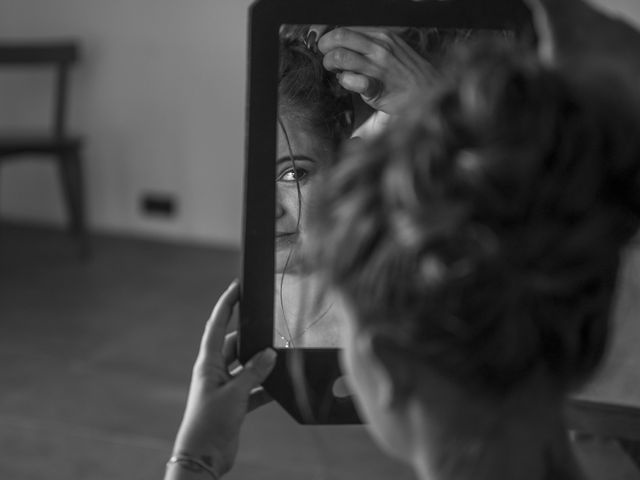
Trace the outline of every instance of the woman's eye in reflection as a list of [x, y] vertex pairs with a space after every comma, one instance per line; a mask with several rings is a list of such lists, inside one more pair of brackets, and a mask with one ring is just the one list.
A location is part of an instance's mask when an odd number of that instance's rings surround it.
[[288, 182], [299, 182], [307, 177], [309, 173], [307, 169], [301, 168], [289, 168], [285, 170], [278, 176], [277, 181]]

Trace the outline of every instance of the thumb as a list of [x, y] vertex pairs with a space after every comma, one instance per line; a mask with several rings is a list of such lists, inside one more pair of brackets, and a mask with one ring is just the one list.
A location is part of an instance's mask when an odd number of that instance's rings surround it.
[[269, 375], [275, 366], [277, 354], [274, 350], [269, 348], [262, 351], [253, 356], [245, 365], [241, 372], [234, 378], [234, 383], [240, 388], [248, 394], [255, 388], [261, 385]]

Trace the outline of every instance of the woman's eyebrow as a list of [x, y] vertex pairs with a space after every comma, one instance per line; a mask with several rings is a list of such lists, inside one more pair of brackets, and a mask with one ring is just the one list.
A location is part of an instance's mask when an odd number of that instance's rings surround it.
[[316, 160], [308, 156], [304, 155], [288, 155], [279, 158], [276, 160], [276, 164], [280, 164], [285, 162], [298, 161], [305, 161], [316, 162]]

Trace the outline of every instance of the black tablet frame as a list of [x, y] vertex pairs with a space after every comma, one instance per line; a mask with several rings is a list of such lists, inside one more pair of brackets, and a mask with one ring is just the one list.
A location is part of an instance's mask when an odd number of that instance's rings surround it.
[[[282, 24], [376, 25], [395, 26], [430, 26], [443, 28], [496, 29], [520, 30], [531, 26], [529, 11], [520, 0], [257, 0], [249, 9], [249, 56], [244, 190], [245, 194], [242, 270], [242, 293], [239, 328], [240, 334], [239, 355], [242, 363], [264, 348], [273, 347], [275, 195], [276, 122], [277, 114], [279, 29]], [[265, 390], [301, 424], [348, 424], [361, 422], [350, 398], [335, 398], [332, 393], [333, 382], [340, 376], [337, 349], [278, 349], [278, 359], [274, 371], [264, 384]]]

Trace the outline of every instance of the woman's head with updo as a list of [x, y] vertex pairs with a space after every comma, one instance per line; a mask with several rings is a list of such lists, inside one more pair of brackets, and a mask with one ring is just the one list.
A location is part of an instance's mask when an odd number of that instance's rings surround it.
[[354, 310], [359, 326], [391, 337], [422, 362], [469, 387], [496, 393], [508, 391], [532, 371], [544, 370], [561, 392], [580, 383], [592, 373], [604, 353], [620, 253], [638, 227], [635, 192], [640, 172], [640, 152], [636, 125], [598, 100], [597, 91], [568, 81], [526, 53], [495, 46], [468, 54], [460, 63], [464, 68], [452, 68], [441, 85], [423, 105], [363, 147], [349, 152], [329, 173], [316, 193], [321, 207], [314, 213], [312, 248], [317, 265], [326, 275], [328, 285], [342, 293]]

